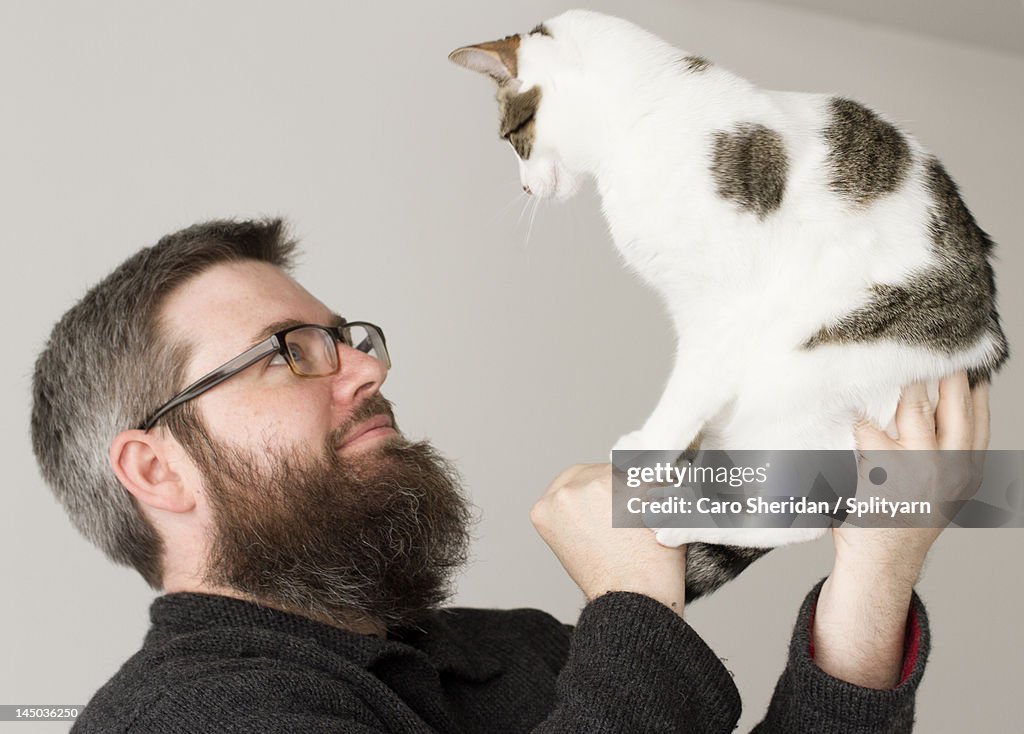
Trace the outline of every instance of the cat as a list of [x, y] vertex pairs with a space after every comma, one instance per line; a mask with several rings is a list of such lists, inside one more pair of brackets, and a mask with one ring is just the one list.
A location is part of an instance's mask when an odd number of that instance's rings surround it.
[[[456, 49], [448, 57], [455, 63], [490, 76], [497, 83], [501, 134], [516, 153], [522, 187], [530, 195], [565, 200], [590, 176], [595, 181], [612, 239], [627, 265], [661, 296], [677, 333], [675, 363], [660, 400], [643, 427], [618, 439], [615, 450], [682, 448], [698, 443], [702, 449], [855, 449], [854, 427], [859, 416], [889, 426], [903, 386], [966, 370], [972, 386], [989, 379], [1010, 354], [997, 311], [990, 238], [977, 224], [941, 163], [908, 134], [863, 104], [840, 96], [764, 90], [700, 56], [686, 53], [624, 19], [573, 9], [522, 34]], [[715, 589], [773, 546], [820, 537], [826, 530], [662, 529], [657, 540], [669, 546], [688, 542], [695, 596]], [[702, 546], [695, 539], [746, 547]]]

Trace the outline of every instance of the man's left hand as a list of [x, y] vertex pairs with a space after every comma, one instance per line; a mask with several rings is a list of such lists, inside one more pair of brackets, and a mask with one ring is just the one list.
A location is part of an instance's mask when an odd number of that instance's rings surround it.
[[[943, 528], [899, 528], [875, 529], [843, 527], [832, 530], [836, 553], [833, 571], [822, 587], [815, 612], [813, 634], [816, 665], [832, 676], [863, 687], [889, 689], [899, 684], [907, 617], [913, 590], [929, 550]], [[964, 372], [940, 382], [938, 403], [933, 409], [924, 384], [914, 384], [904, 391], [897, 409], [896, 422], [899, 438], [894, 440], [878, 427], [862, 421], [857, 428], [857, 447], [866, 451], [925, 450], [985, 451], [989, 438], [988, 385], [983, 384], [970, 391]], [[959, 488], [928, 487], [936, 496], [943, 497]]]

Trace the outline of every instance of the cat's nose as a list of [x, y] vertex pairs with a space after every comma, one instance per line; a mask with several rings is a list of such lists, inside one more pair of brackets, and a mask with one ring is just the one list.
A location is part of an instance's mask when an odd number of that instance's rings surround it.
[[524, 184], [522, 188], [528, 195], [532, 195], [532, 191], [528, 185]]

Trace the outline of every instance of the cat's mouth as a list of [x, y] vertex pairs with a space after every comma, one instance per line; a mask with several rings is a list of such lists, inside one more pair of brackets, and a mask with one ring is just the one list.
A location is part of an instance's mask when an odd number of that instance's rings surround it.
[[535, 158], [530, 161], [528, 167], [521, 162], [521, 183], [525, 191], [532, 196], [539, 198], [552, 199], [563, 201], [573, 196], [578, 190], [577, 178], [557, 160]]

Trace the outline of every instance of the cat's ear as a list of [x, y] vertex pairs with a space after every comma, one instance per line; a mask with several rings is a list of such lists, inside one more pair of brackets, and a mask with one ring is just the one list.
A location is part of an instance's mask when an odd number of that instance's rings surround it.
[[517, 76], [518, 49], [521, 40], [517, 34], [500, 40], [462, 47], [451, 52], [448, 57], [450, 61], [472, 70], [486, 74], [491, 77], [500, 85], [507, 84]]

